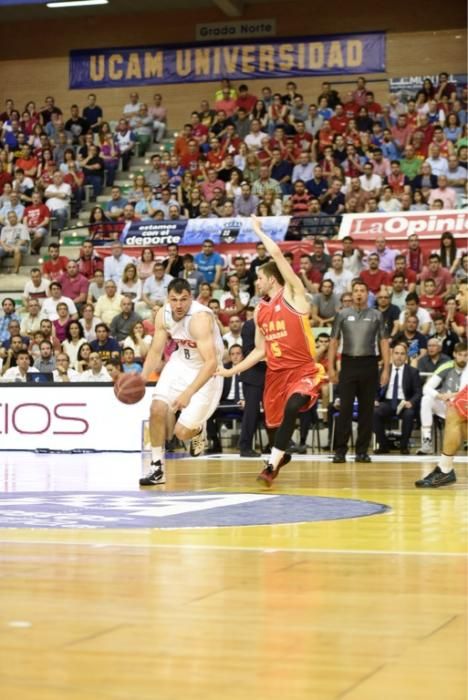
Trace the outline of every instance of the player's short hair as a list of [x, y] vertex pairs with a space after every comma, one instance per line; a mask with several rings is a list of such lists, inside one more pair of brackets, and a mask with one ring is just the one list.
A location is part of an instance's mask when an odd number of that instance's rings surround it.
[[267, 278], [274, 277], [278, 283], [282, 286], [284, 286], [285, 282], [283, 277], [277, 265], [274, 261], [269, 261], [258, 267], [259, 271], [260, 269]]
[[183, 293], [181, 292], [187, 291], [191, 296], [192, 292], [191, 287], [189, 283], [186, 279], [178, 278], [172, 280], [169, 284], [167, 290], [168, 294], [173, 291], [178, 294]]

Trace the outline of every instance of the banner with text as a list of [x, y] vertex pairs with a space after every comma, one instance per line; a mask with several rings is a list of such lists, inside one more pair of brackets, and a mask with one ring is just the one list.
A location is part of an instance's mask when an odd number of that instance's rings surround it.
[[[133, 246], [163, 246], [173, 243], [184, 245], [198, 245], [208, 238], [217, 244], [222, 243], [243, 243], [258, 242], [258, 238], [252, 228], [250, 217], [220, 218], [214, 217], [205, 219], [195, 219], [175, 221], [164, 221], [146, 220], [133, 222], [121, 235], [121, 241], [124, 245]], [[275, 241], [283, 241], [286, 234], [290, 219], [289, 215], [278, 217], [264, 217], [260, 219], [263, 230]]]
[[112, 87], [215, 81], [225, 78], [236, 80], [322, 75], [340, 75], [381, 72], [385, 70], [385, 33], [368, 33], [364, 34], [334, 35], [277, 40], [263, 40], [252, 43], [189, 45], [156, 45], [107, 49], [76, 50], [70, 51], [69, 78], [70, 89], [92, 89]]
[[413, 233], [423, 237], [438, 237], [446, 231], [450, 231], [457, 237], [466, 236], [468, 232], [468, 212], [461, 210], [444, 210], [436, 211], [428, 211], [383, 213], [361, 214], [350, 214], [343, 216], [339, 234], [340, 239], [347, 235], [373, 238], [377, 235], [383, 235], [388, 238], [406, 238]]

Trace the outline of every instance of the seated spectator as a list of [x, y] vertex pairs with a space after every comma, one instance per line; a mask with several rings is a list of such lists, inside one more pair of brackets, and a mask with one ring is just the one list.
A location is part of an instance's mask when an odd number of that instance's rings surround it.
[[127, 120], [122, 118], [118, 123], [115, 134], [115, 142], [121, 158], [122, 166], [122, 171], [128, 171], [131, 158], [134, 152], [135, 141], [136, 141], [134, 133], [130, 128]]
[[77, 261], [78, 268], [78, 272], [88, 280], [88, 282], [93, 279], [97, 271], [103, 271], [104, 261], [100, 256], [96, 254], [92, 241], [85, 241], [82, 245], [80, 252], [80, 255]]
[[95, 305], [95, 315], [105, 324], [110, 325], [114, 317], [120, 313], [121, 309], [122, 295], [117, 293], [117, 284], [111, 279], [107, 279], [104, 284], [104, 294], [100, 296]]
[[254, 181], [252, 188], [252, 194], [260, 198], [264, 198], [266, 192], [271, 191], [275, 197], [281, 198], [282, 194], [282, 190], [279, 182], [270, 176], [270, 170], [268, 165], [261, 165], [260, 167], [258, 179]]
[[58, 318], [57, 305], [64, 302], [71, 317], [76, 318], [78, 314], [76, 306], [72, 299], [62, 294], [62, 284], [58, 281], [52, 281], [49, 287], [49, 291], [50, 297], [43, 300], [42, 307], [42, 314], [45, 319], [49, 319], [50, 321], [54, 321]]
[[422, 269], [420, 276], [420, 280], [423, 291], [426, 279], [433, 279], [435, 283], [435, 295], [442, 296], [449, 291], [453, 283], [453, 278], [450, 272], [446, 268], [442, 267], [440, 257], [437, 253], [432, 253], [429, 257], [427, 266]]
[[88, 363], [90, 368], [82, 371], [80, 381], [85, 382], [104, 382], [111, 383], [112, 381], [111, 376], [103, 365], [103, 360], [98, 352], [92, 351], [89, 355]]
[[66, 271], [66, 269], [68, 262], [68, 257], [60, 255], [60, 247], [58, 243], [50, 243], [48, 247], [48, 259], [46, 259], [42, 265], [42, 273], [45, 278], [54, 281], [58, 280], [61, 274]]
[[124, 269], [121, 280], [119, 280], [117, 287], [117, 293], [126, 297], [134, 303], [140, 301], [142, 292], [142, 281], [138, 277], [136, 265], [132, 262], [127, 264]]
[[25, 209], [24, 205], [20, 202], [18, 193], [11, 190], [9, 185], [4, 186], [10, 194], [4, 195], [4, 202], [0, 211], [0, 224], [4, 225], [8, 223], [8, 215], [11, 210], [16, 213], [18, 221], [22, 221], [24, 215]]
[[[418, 362], [417, 368], [420, 373], [429, 374], [433, 373], [442, 365], [450, 361], [451, 357], [442, 353], [442, 342], [437, 336], [431, 336], [427, 342], [427, 354], [421, 358]], [[423, 382], [424, 384], [425, 379], [424, 377]]]
[[167, 288], [173, 277], [165, 272], [164, 262], [156, 261], [153, 267], [153, 275], [145, 280], [142, 290], [142, 302], [137, 307], [137, 311], [143, 318], [147, 318], [151, 315], [151, 311], [157, 307], [161, 307], [165, 303], [167, 292]]
[[111, 280], [117, 285], [121, 278], [126, 265], [134, 262], [133, 258], [123, 252], [123, 245], [118, 241], [114, 241], [111, 246], [111, 255], [106, 257], [104, 261], [104, 277], [106, 281]]
[[223, 325], [227, 326], [231, 317], [234, 316], [241, 316], [249, 302], [250, 296], [248, 292], [241, 290], [239, 276], [235, 273], [228, 276], [225, 289], [226, 290], [221, 296], [219, 300], [221, 309], [220, 314], [220, 319]]
[[98, 353], [104, 363], [113, 357], [120, 357], [120, 346], [116, 339], [110, 335], [110, 331], [109, 326], [105, 323], [98, 323], [96, 326], [96, 339], [90, 343], [93, 352]]
[[304, 253], [300, 255], [300, 265], [298, 275], [302, 281], [307, 291], [311, 294], [317, 294], [319, 290], [319, 285], [321, 284], [323, 275], [312, 263], [311, 258], [308, 254]]
[[437, 176], [432, 173], [431, 165], [427, 162], [421, 164], [420, 173], [412, 180], [411, 184], [413, 191], [420, 190], [418, 191], [426, 190], [430, 191], [436, 188], [438, 183]]
[[129, 347], [124, 347], [122, 351], [122, 363], [121, 361], [122, 369], [123, 373], [135, 373], [139, 374], [143, 370], [141, 363], [135, 361], [135, 354], [133, 349]]
[[71, 200], [72, 191], [70, 185], [64, 182], [64, 175], [59, 171], [55, 171], [53, 177], [53, 181], [45, 190], [44, 195], [46, 199], [46, 205], [52, 215], [52, 226], [54, 230], [60, 231], [67, 226], [69, 218], [69, 207]]
[[21, 322], [21, 335], [32, 337], [35, 332], [39, 331], [42, 318], [41, 309], [39, 299], [33, 298], [29, 298], [26, 303], [27, 313], [23, 315]]
[[124, 295], [121, 300], [121, 312], [112, 319], [110, 326], [110, 332], [113, 338], [117, 340], [120, 345], [122, 345], [125, 339], [130, 333], [131, 330], [137, 322], [142, 320], [140, 316], [134, 311], [134, 303], [131, 299]]
[[445, 419], [448, 401], [458, 392], [460, 387], [461, 377], [467, 363], [467, 348], [466, 343], [458, 343], [454, 349], [454, 359], [440, 366], [426, 382], [424, 386], [421, 404], [421, 446], [417, 453], [419, 455], [427, 455], [433, 453], [432, 438], [432, 428], [434, 415]]
[[403, 285], [408, 292], [416, 292], [417, 276], [415, 272], [407, 267], [405, 255], [397, 254], [394, 259], [394, 271], [388, 273], [388, 281], [389, 287], [392, 285], [395, 275], [403, 275], [405, 284]]
[[334, 292], [334, 284], [331, 279], [321, 280], [318, 293], [314, 295], [311, 310], [311, 314], [313, 325], [321, 327], [331, 327], [340, 305], [339, 298]]
[[[220, 401], [222, 408], [218, 408], [212, 416], [207, 420], [207, 435], [211, 442], [211, 448], [207, 449], [207, 453], [217, 453], [222, 452], [222, 448], [220, 436], [220, 428], [223, 418], [227, 412], [232, 411], [238, 408], [241, 412], [244, 406], [244, 397], [241, 378], [238, 374], [234, 376], [224, 379], [223, 389]], [[225, 368], [229, 368], [239, 363], [243, 359], [242, 344], [232, 344], [229, 350], [229, 362], [225, 364]]]
[[407, 347], [405, 343], [393, 344], [391, 355], [391, 361], [389, 381], [387, 385], [382, 387], [379, 401], [374, 408], [373, 423], [373, 428], [379, 448], [375, 450], [375, 454], [386, 454], [391, 450], [385, 431], [385, 423], [391, 418], [397, 416], [402, 422], [402, 431], [400, 443], [400, 453], [404, 455], [409, 454], [409, 444], [414, 422], [421, 398], [421, 383], [418, 370], [407, 364]]
[[209, 239], [204, 239], [202, 246], [202, 251], [195, 255], [195, 263], [198, 270], [202, 273], [204, 280], [210, 284], [213, 289], [219, 288], [223, 269], [224, 261], [220, 254], [214, 250], [214, 243]]
[[448, 186], [448, 180], [447, 175], [440, 175], [437, 179], [438, 186], [431, 190], [427, 201], [428, 201], [429, 206], [437, 199], [442, 200], [444, 209], [456, 209], [457, 195], [455, 190]]
[[78, 352], [77, 359], [77, 370], [81, 376], [83, 372], [89, 369], [89, 358], [92, 351], [90, 344], [86, 341], [80, 348]]
[[377, 252], [370, 253], [367, 258], [368, 266], [368, 270], [362, 270], [359, 277], [365, 282], [369, 290], [376, 296], [380, 290], [386, 288], [388, 281], [388, 274], [380, 268], [380, 259]]
[[30, 270], [30, 279], [25, 285], [23, 293], [23, 302], [26, 307], [29, 300], [36, 299], [40, 307], [43, 301], [48, 295], [50, 281], [42, 276], [40, 269], [35, 267]]
[[[242, 322], [241, 318], [237, 315], [232, 315], [229, 320], [229, 325], [228, 323], [229, 331], [223, 334], [223, 340], [227, 344], [228, 350], [233, 344], [238, 344], [242, 345], [241, 328], [242, 330]], [[211, 303], [210, 306], [211, 309]]]
[[76, 370], [78, 358], [78, 353], [82, 345], [87, 342], [85, 338], [82, 324], [77, 320], [71, 320], [68, 325], [65, 339], [62, 343], [62, 349], [67, 354], [69, 361], [71, 367]]
[[70, 315], [68, 305], [62, 301], [56, 304], [56, 310], [57, 318], [52, 321], [54, 329], [54, 334], [61, 344], [66, 340], [68, 328], [72, 318]]
[[7, 213], [7, 224], [3, 226], [0, 236], [0, 262], [7, 257], [13, 257], [14, 274], [18, 274], [21, 266], [23, 254], [27, 252], [29, 245], [29, 232], [26, 226], [18, 221], [18, 217], [15, 211], [12, 210]]
[[139, 259], [136, 260], [138, 275], [139, 279], [143, 281], [152, 275], [153, 271], [154, 263], [154, 254], [151, 248], [143, 248]]
[[334, 179], [327, 192], [322, 195], [321, 200], [323, 212], [331, 216], [340, 214], [344, 211], [345, 197], [341, 190], [342, 185], [340, 180]]
[[120, 187], [113, 185], [111, 191], [111, 199], [106, 203], [105, 210], [107, 215], [111, 220], [115, 221], [121, 218], [123, 214], [123, 209], [128, 203], [128, 199], [122, 196]]
[[76, 382], [81, 381], [81, 374], [70, 366], [70, 359], [66, 352], [59, 352], [56, 357], [56, 369], [53, 370], [53, 381], [59, 383]]
[[458, 295], [455, 297], [451, 295], [445, 297], [445, 321], [448, 328], [449, 328], [461, 338], [466, 336], [466, 317], [461, 311], [460, 313]]
[[185, 279], [189, 282], [192, 292], [193, 297], [196, 298], [199, 293], [199, 287], [203, 281], [203, 277], [202, 273], [195, 269], [194, 256], [187, 252], [182, 258], [183, 262], [183, 269], [178, 273], [178, 277]]
[[386, 213], [398, 212], [402, 208], [400, 200], [394, 195], [393, 190], [390, 186], [384, 186], [383, 189], [383, 195], [379, 202], [378, 207], [378, 211]]
[[125, 348], [130, 348], [133, 350], [136, 361], [143, 363], [150, 348], [152, 340], [152, 336], [146, 333], [142, 320], [137, 320], [130, 329], [129, 334], [123, 341], [122, 346]]
[[74, 261], [68, 261], [66, 271], [62, 273], [58, 280], [62, 286], [62, 294], [72, 300], [79, 312], [87, 299], [89, 283], [89, 280], [79, 272], [78, 264]]
[[332, 279], [334, 286], [334, 292], [337, 296], [341, 296], [343, 293], [351, 291], [351, 284], [353, 277], [352, 273], [348, 270], [345, 270], [343, 264], [343, 255], [340, 253], [334, 253], [331, 260], [331, 266], [324, 276], [322, 280]]
[[443, 297], [435, 294], [436, 286], [435, 281], [431, 278], [427, 278], [423, 284], [424, 292], [420, 296], [420, 306], [425, 309], [428, 310], [432, 318], [436, 315], [444, 312], [444, 302]]
[[399, 332], [399, 321], [400, 311], [399, 307], [392, 303], [391, 300], [390, 292], [382, 288], [377, 292], [376, 299], [376, 307], [381, 313], [383, 317], [386, 331], [388, 337], [393, 337]]
[[393, 338], [391, 345], [392, 347], [399, 343], [405, 343], [408, 348], [408, 359], [412, 367], [417, 367], [418, 362], [427, 352], [427, 337], [417, 330], [419, 321], [417, 315], [413, 314], [408, 314], [404, 320], [402, 330], [398, 331]]
[[418, 327], [421, 333], [427, 336], [430, 332], [432, 328], [432, 320], [428, 311], [420, 307], [419, 302], [419, 295], [415, 292], [409, 292], [405, 301], [405, 310], [401, 312], [399, 320], [400, 326], [400, 330], [402, 330], [406, 318], [412, 315], [416, 315], [418, 319]]
[[443, 315], [435, 315], [433, 321], [435, 332], [430, 338], [434, 338], [440, 341], [443, 354], [447, 355], [449, 358], [453, 358], [454, 347], [459, 341], [459, 336], [450, 329], [450, 322], [446, 322]]
[[50, 213], [48, 208], [42, 203], [42, 199], [39, 192], [35, 191], [32, 193], [31, 204], [26, 207], [23, 220], [23, 224], [27, 227], [31, 241], [31, 254], [39, 254], [40, 249], [47, 234], [50, 220]]
[[31, 359], [27, 350], [22, 349], [18, 352], [16, 365], [6, 369], [2, 377], [2, 382], [21, 382], [26, 383], [27, 379], [27, 374], [30, 372], [37, 372], [38, 370], [31, 366]]
[[99, 298], [105, 294], [104, 281], [104, 274], [102, 270], [96, 270], [93, 280], [89, 284], [87, 297], [86, 302], [88, 304], [94, 304]]

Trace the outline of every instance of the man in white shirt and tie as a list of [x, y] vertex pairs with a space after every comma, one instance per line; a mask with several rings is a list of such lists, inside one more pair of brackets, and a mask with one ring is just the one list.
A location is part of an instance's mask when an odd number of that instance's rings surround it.
[[373, 429], [379, 447], [375, 450], [375, 454], [389, 454], [390, 448], [385, 432], [385, 424], [390, 418], [397, 416], [402, 421], [400, 447], [400, 453], [404, 455], [409, 454], [409, 442], [415, 417], [417, 413], [422, 394], [421, 380], [418, 371], [407, 363], [408, 355], [407, 346], [403, 343], [398, 343], [392, 348], [390, 375], [388, 384], [382, 388], [380, 401], [375, 405], [373, 419]]

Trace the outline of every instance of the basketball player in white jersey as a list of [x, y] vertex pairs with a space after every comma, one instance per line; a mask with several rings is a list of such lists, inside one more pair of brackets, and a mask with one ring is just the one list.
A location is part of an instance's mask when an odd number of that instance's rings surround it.
[[192, 456], [198, 456], [203, 452], [205, 444], [204, 431], [206, 421], [218, 406], [223, 386], [223, 378], [215, 375], [217, 366], [221, 363], [224, 349], [222, 338], [213, 314], [209, 308], [193, 300], [189, 283], [183, 279], [174, 279], [168, 286], [167, 303], [158, 311], [155, 321], [155, 334], [142, 371], [142, 378], [147, 380], [152, 371], [159, 371], [162, 365], [162, 353], [168, 339], [174, 340], [178, 346], [163, 369], [154, 391], [150, 417], [150, 434], [152, 450], [152, 459], [149, 473], [138, 482], [143, 486], [151, 486], [165, 483], [164, 454], [166, 419], [169, 411], [181, 411], [173, 433], [181, 440], [191, 440], [190, 452]]

